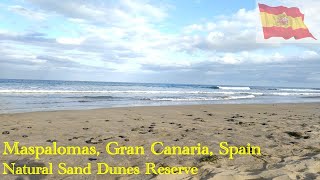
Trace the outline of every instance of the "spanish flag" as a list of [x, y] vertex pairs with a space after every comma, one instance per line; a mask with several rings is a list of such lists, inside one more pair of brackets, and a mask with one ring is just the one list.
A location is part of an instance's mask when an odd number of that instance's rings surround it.
[[268, 39], [272, 37], [281, 37], [285, 39], [289, 39], [293, 37], [296, 39], [300, 39], [310, 37], [316, 40], [316, 39], [309, 31], [307, 27], [304, 23], [304, 16], [297, 7], [288, 8], [283, 6], [273, 7], [268, 6], [264, 4], [259, 4], [260, 15], [263, 28], [264, 36], [265, 39]]

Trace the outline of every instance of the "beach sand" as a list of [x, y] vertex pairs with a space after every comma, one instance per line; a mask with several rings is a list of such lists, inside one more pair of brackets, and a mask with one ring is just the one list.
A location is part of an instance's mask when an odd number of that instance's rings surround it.
[[[268, 105], [209, 105], [117, 108], [90, 110], [68, 111], [40, 112], [13, 114], [0, 114], [0, 135], [1, 139], [0, 150], [2, 155], [4, 148], [4, 141], [12, 143], [16, 141], [20, 142], [20, 146], [51, 146], [54, 141], [60, 146], [94, 146], [102, 153], [98, 156], [58, 156], [42, 155], [39, 160], [35, 160], [34, 156], [1, 155], [0, 179], [118, 179], [266, 179], [275, 179], [279, 180], [292, 179], [320, 179], [320, 104], [272, 104]], [[92, 162], [92, 175], [38, 175], [23, 176], [17, 175], [3, 175], [3, 162], [14, 162], [31, 166], [48, 166], [48, 162], [52, 162], [55, 166], [59, 163], [64, 162], [71, 166], [84, 166]], [[151, 143], [160, 141], [169, 146], [196, 146], [199, 142], [203, 146], [207, 146], [216, 154], [210, 158], [204, 155], [184, 156], [176, 156], [154, 155], [149, 151]], [[199, 168], [198, 175], [144, 175], [145, 162], [154, 162], [157, 167], [186, 166], [194, 166]], [[237, 146], [245, 146], [249, 143], [261, 147], [261, 155], [235, 155], [233, 161], [227, 156], [219, 155], [219, 142], [226, 142], [230, 145]], [[104, 162], [111, 166], [136, 166], [140, 168], [142, 174], [134, 175], [95, 175], [97, 162]], [[112, 156], [106, 153], [105, 148], [106, 144], [113, 141], [125, 146], [145, 146], [145, 155], [122, 155]], [[56, 166], [53, 171], [57, 171]]]

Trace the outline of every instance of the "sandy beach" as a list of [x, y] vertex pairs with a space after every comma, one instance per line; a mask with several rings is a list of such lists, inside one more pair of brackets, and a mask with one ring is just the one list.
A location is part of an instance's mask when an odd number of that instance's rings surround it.
[[[19, 146], [51, 146], [54, 142], [60, 146], [94, 146], [100, 154], [99, 156], [83, 155], [79, 156], [65, 155], [42, 155], [39, 159], [35, 159], [34, 155], [1, 155], [0, 179], [278, 179], [320, 179], [320, 104], [281, 104], [259, 105], [206, 105], [184, 106], [144, 107], [116, 108], [89, 110], [22, 113], [16, 114], [0, 114], [1, 125], [0, 130], [1, 141], [0, 148], [2, 154], [5, 148], [4, 142], [19, 142]], [[51, 175], [3, 175], [4, 162], [10, 163], [15, 162], [17, 166], [25, 164], [29, 166], [48, 166], [49, 162], [53, 164], [54, 172], [57, 172], [57, 164], [63, 162], [70, 166], [85, 166], [90, 162], [92, 166], [92, 175], [60, 175], [56, 173]], [[150, 146], [155, 142], [162, 142], [167, 146], [195, 146], [199, 143], [203, 146], [207, 146], [214, 152], [214, 156], [198, 155], [155, 155], [150, 152]], [[197, 167], [200, 171], [195, 175], [184, 174], [172, 175], [145, 175], [145, 162], [152, 162], [158, 167], [186, 166], [191, 167]], [[234, 155], [232, 160], [227, 156], [219, 154], [220, 142], [227, 142], [231, 146], [247, 146], [248, 143], [261, 147], [261, 155]], [[139, 167], [142, 173], [135, 175], [114, 175], [108, 174], [96, 175], [97, 168], [96, 164], [100, 162], [106, 163], [110, 166]], [[145, 155], [111, 155], [106, 152], [106, 145], [111, 142], [118, 142], [119, 146], [141, 146], [145, 148]], [[161, 151], [160, 145], [156, 147], [156, 151]]]

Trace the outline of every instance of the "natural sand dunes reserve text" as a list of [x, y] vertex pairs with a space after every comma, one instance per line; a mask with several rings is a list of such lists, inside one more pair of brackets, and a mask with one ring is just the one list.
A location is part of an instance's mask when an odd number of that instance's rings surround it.
[[[151, 153], [156, 156], [215, 156], [216, 153], [207, 146], [204, 146], [199, 143], [193, 146], [168, 146], [161, 142], [154, 142], [151, 144], [149, 149], [146, 149], [142, 146], [122, 146], [117, 142], [113, 141], [106, 144], [105, 151], [109, 156], [133, 156], [138, 155], [143, 156], [147, 150], [150, 150]], [[41, 159], [42, 156], [100, 156], [100, 151], [94, 146], [60, 146], [54, 141], [51, 146], [24, 146], [17, 142], [12, 143], [4, 142], [3, 156], [11, 155], [24, 156], [32, 156], [37, 160]], [[36, 167], [29, 167], [26, 165], [21, 165], [17, 166], [14, 162], [9, 163], [3, 162], [3, 169], [2, 174], [19, 174], [23, 175], [34, 174], [54, 174], [53, 169], [54, 163], [48, 162], [46, 166]], [[221, 142], [219, 145], [219, 149], [218, 154], [224, 156], [228, 156], [229, 159], [234, 159], [234, 155], [261, 155], [261, 151], [259, 146], [252, 146], [248, 143], [246, 146], [231, 146], [226, 142]], [[198, 173], [198, 168], [196, 167], [179, 166], [165, 167], [156, 167], [155, 163], [151, 162], [145, 162], [145, 174], [180, 174], [184, 173], [193, 175]], [[97, 170], [96, 174], [140, 174], [141, 172], [139, 167], [110, 166], [107, 162], [99, 162], [94, 164]], [[93, 163], [89, 163], [85, 166], [68, 166], [66, 162], [61, 162], [56, 165], [58, 169], [56, 173], [61, 175], [66, 174], [92, 174]]]

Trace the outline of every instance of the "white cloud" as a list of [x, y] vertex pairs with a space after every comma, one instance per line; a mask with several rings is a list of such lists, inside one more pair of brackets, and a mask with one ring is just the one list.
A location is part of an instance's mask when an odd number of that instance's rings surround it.
[[197, 24], [194, 24], [190, 25], [184, 28], [184, 32], [187, 33], [192, 33], [198, 31], [203, 31], [204, 29], [205, 28], [201, 25]]
[[154, 20], [154, 19], [161, 20], [167, 17], [167, 13], [162, 9], [147, 3], [146, 1], [139, 1], [125, 0], [121, 0], [120, 3], [124, 8], [127, 12], [128, 10], [130, 14], [138, 15], [142, 15], [147, 16]]
[[48, 17], [47, 16], [45, 13], [41, 12], [34, 11], [30, 10], [18, 5], [13, 5], [15, 6], [10, 6], [9, 9], [11, 11], [28, 18], [32, 20], [44, 20]]
[[92, 20], [94, 19], [105, 15], [105, 12], [101, 10], [98, 6], [93, 6], [87, 3], [85, 3], [79, 4], [78, 2], [70, 0], [59, 1], [53, 0], [45, 0], [47, 1], [39, 0], [28, 0], [28, 2], [30, 2], [34, 4], [38, 7], [49, 12], [54, 13], [60, 14], [71, 18], [88, 19]]
[[62, 38], [57, 38], [56, 40], [58, 43], [65, 44], [75, 45], [79, 45], [86, 39], [82, 38], [75, 38], [61, 37]]
[[177, 46], [180, 46], [181, 50], [186, 50], [192, 52], [196, 50], [213, 51], [234, 52], [248, 50], [254, 50], [272, 45], [257, 44], [255, 39], [257, 31], [257, 15], [258, 17], [257, 9], [252, 10], [240, 9], [234, 14], [230, 16], [223, 16], [225, 15], [218, 16], [201, 24], [193, 24], [186, 27], [185, 31], [189, 33], [181, 37], [182, 44]]

